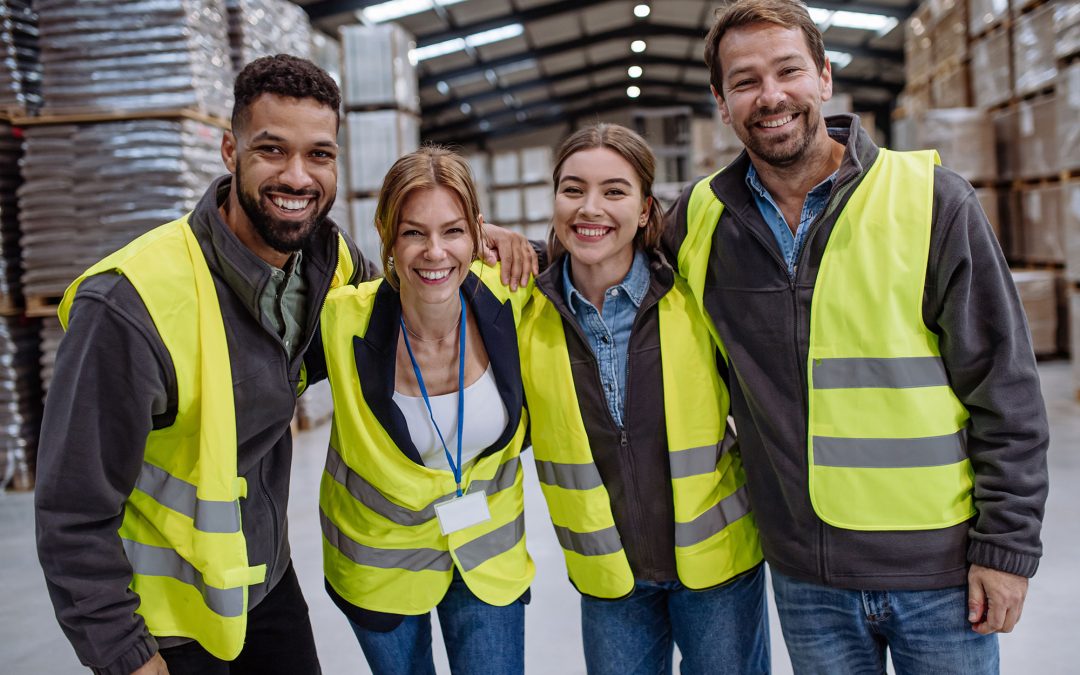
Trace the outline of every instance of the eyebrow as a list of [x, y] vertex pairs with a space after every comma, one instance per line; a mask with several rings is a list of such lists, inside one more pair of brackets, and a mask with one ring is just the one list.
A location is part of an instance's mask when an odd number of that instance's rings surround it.
[[[629, 187], [633, 187], [631, 182], [629, 180], [619, 177], [611, 178], [601, 181], [600, 185], [617, 184], [622, 184]], [[587, 182], [587, 181], [579, 177], [571, 175], [567, 175], [560, 178], [560, 184], [566, 181], [573, 181], [583, 183]]]
[[[251, 142], [256, 143], [269, 141], [270, 142], [287, 144], [289, 140], [268, 131], [262, 131], [253, 138]], [[332, 140], [321, 140], [315, 142], [313, 146], [322, 148], [326, 147], [331, 148], [337, 148], [338, 146], [336, 142]]]
[[[774, 67], [788, 62], [795, 61], [802, 62], [803, 60], [802, 55], [795, 53], [790, 54], [778, 57], [769, 62], [769, 65]], [[753, 66], [743, 66], [734, 68], [727, 73], [727, 77], [731, 79], [740, 74], [753, 70]]]
[[[444, 223], [434, 225], [435, 228], [441, 228], [450, 226], [468, 220], [463, 216], [444, 222]], [[407, 224], [418, 227], [424, 227], [428, 224], [409, 220], [403, 218], [400, 222], [399, 227]]]

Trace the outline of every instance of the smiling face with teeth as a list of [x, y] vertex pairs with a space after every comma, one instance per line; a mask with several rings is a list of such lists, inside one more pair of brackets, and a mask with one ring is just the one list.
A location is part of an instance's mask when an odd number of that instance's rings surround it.
[[467, 274], [475, 256], [476, 247], [462, 202], [454, 192], [443, 186], [411, 190], [402, 203], [399, 222], [393, 248], [394, 263], [403, 305], [408, 306], [418, 302], [429, 305], [440, 305], [457, 302], [457, 293]]
[[554, 206], [554, 225], [555, 235], [571, 256], [571, 266], [576, 284], [579, 275], [596, 273], [603, 278], [613, 278], [616, 284], [625, 276], [633, 260], [635, 234], [645, 225], [650, 206], [649, 199], [644, 196], [641, 182], [634, 168], [623, 156], [608, 147], [593, 147], [576, 152], [564, 159], [559, 173]]
[[312, 98], [299, 99], [264, 93], [250, 104], [245, 121], [224, 135], [221, 155], [233, 177], [229, 198], [224, 210], [226, 222], [242, 242], [270, 264], [281, 267], [291, 253], [301, 249], [319, 229], [335, 199], [337, 179], [337, 112]]
[[718, 56], [723, 69], [722, 92], [713, 91], [723, 121], [731, 126], [757, 164], [761, 162], [777, 167], [790, 167], [831, 146], [820, 107], [832, 94], [831, 66], [826, 59], [819, 71], [801, 30], [768, 23], [757, 23], [728, 30], [719, 41]]

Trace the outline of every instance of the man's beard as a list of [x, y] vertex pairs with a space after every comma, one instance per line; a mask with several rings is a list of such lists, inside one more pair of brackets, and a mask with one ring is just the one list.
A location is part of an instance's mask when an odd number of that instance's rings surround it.
[[292, 221], [277, 218], [263, 210], [260, 201], [263, 193], [272, 192], [297, 197], [310, 197], [316, 204], [321, 193], [316, 189], [296, 190], [284, 185], [271, 185], [263, 187], [259, 193], [252, 195], [245, 191], [241, 173], [240, 163], [236, 164], [235, 178], [239, 203], [258, 234], [267, 245], [280, 253], [289, 254], [304, 248], [324, 226], [328, 212], [333, 204], [333, 199], [329, 200], [322, 210], [304, 221]]
[[[752, 153], [770, 165], [782, 168], [792, 166], [802, 159], [817, 133], [820, 122], [820, 116], [816, 114], [812, 115], [809, 107], [800, 107], [792, 105], [785, 105], [773, 110], [763, 109], [757, 111], [746, 125], [744, 143]], [[762, 119], [784, 113], [797, 114], [790, 136], [781, 143], [764, 139], [754, 133], [756, 123]]]

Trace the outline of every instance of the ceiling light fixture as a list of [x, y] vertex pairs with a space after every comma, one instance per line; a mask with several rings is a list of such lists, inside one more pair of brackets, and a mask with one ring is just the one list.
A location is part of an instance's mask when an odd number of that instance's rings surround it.
[[626, 93], [629, 98], [638, 98], [641, 93], [641, 88], [632, 85], [626, 88]]
[[524, 33], [523, 24], [516, 23], [476, 33], [463, 38], [458, 38], [410, 50], [410, 58], [414, 63], [463, 50], [469, 47], [473, 48], [518, 37]]
[[851, 54], [844, 52], [830, 50], [826, 50], [825, 53], [834, 71], [835, 70], [840, 70], [849, 64], [853, 58]]
[[643, 75], [643, 71], [642, 67], [637, 65], [633, 65], [628, 68], [627, 73], [630, 78], [639, 78]]
[[356, 12], [357, 17], [372, 23], [383, 23], [407, 16], [424, 12], [432, 9], [436, 6], [447, 6], [456, 4], [464, 0], [390, 0], [390, 1], [377, 4]]
[[645, 18], [649, 16], [651, 12], [650, 5], [642, 3], [635, 6], [633, 10], [634, 15], [639, 18]]
[[645, 51], [647, 47], [647, 43], [643, 40], [634, 40], [630, 46], [631, 50], [635, 53], [641, 53]]

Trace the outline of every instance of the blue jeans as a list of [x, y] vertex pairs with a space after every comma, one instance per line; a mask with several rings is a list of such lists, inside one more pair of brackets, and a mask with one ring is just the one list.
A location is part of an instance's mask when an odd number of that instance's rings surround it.
[[636, 582], [632, 596], [617, 600], [604, 600], [582, 596], [582, 627], [586, 665], [589, 675], [653, 675], [672, 672], [673, 645], [677, 644], [682, 655], [679, 672], [690, 674], [757, 674], [770, 672], [769, 638], [766, 605], [764, 565], [760, 566], [718, 587], [702, 591], [689, 590], [677, 582]]
[[[466, 675], [518, 675], [524, 673], [524, 605], [519, 599], [504, 607], [492, 606], [478, 599], [459, 576], [455, 575], [448, 591], [436, 608], [452, 673]], [[377, 675], [436, 675], [432, 654], [432, 635], [430, 613], [416, 616], [406, 616], [398, 627], [388, 632], [370, 631], [350, 622], [372, 671]]]
[[996, 674], [999, 670], [998, 645], [996, 635], [984, 636], [974, 632], [967, 618], [967, 586], [921, 591], [863, 591], [831, 588], [797, 580], [772, 570], [774, 596], [788, 652], [796, 675], [884, 674], [887, 648], [897, 675], [937, 675], [948, 673], [971, 675]]

